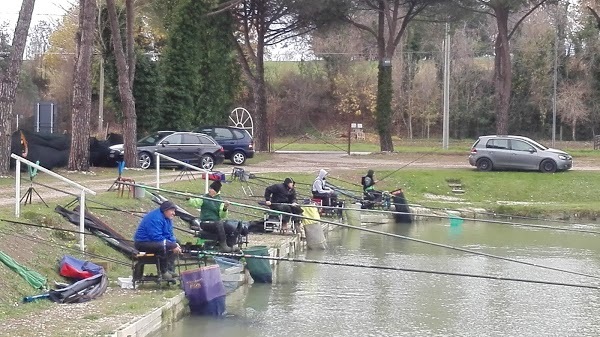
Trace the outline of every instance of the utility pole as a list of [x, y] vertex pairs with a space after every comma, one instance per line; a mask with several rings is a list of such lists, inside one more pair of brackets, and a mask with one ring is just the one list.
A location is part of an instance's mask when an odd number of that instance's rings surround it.
[[554, 56], [553, 84], [552, 109], [553, 114], [552, 119], [552, 147], [555, 147], [556, 133], [557, 94], [558, 68], [558, 60], [559, 28], [559, 4], [558, 0], [556, 4], [555, 23], [555, 33]]
[[448, 150], [449, 144], [449, 85], [450, 81], [449, 77], [450, 61], [450, 36], [449, 23], [447, 22], [445, 27], [446, 33], [444, 45], [444, 67], [443, 90], [443, 140], [442, 142], [444, 150]]
[[99, 89], [99, 93], [98, 116], [98, 136], [100, 139], [104, 139], [103, 134], [104, 136], [103, 123], [103, 111], [104, 89], [104, 61], [103, 56], [104, 55], [100, 54], [100, 70]]
[[[104, 89], [104, 61], [102, 52], [99, 53], [100, 59], [100, 68], [99, 89], [99, 93], [98, 116], [98, 136], [100, 139], [104, 139], [103, 120], [103, 111]], [[98, 19], [97, 17], [98, 22], [97, 27], [100, 32], [101, 26], [101, 6], [98, 6]]]

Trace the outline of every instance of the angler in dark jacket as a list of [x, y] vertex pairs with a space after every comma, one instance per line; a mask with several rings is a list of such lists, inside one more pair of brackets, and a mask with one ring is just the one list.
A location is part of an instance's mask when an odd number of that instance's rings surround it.
[[361, 178], [361, 182], [363, 189], [364, 199], [371, 201], [381, 202], [382, 197], [382, 192], [374, 189], [377, 182], [374, 177], [374, 170], [368, 170], [367, 174]]
[[[267, 206], [274, 210], [301, 215], [303, 211], [299, 205], [297, 204], [295, 188], [294, 187], [295, 183], [292, 178], [287, 177], [282, 184], [275, 184], [266, 188], [264, 196]], [[282, 220], [282, 230], [287, 231], [288, 226], [291, 216], [289, 215], [283, 215]]]

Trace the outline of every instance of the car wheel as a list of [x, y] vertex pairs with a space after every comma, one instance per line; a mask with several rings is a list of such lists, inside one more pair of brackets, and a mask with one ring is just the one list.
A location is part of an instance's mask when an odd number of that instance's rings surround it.
[[200, 167], [206, 170], [212, 170], [215, 164], [214, 158], [210, 155], [206, 154], [200, 157]]
[[138, 155], [138, 159], [140, 167], [140, 168], [145, 169], [149, 168], [152, 164], [152, 156], [147, 152], [143, 152]]
[[246, 160], [246, 156], [244, 152], [240, 151], [236, 151], [232, 154], [231, 161], [232, 163], [236, 165], [242, 165], [244, 164]]
[[554, 161], [550, 159], [545, 159], [547, 160], [543, 160], [540, 165], [540, 171], [546, 173], [553, 173], [557, 170], [557, 166], [555, 162]]
[[491, 171], [493, 166], [491, 160], [490, 160], [487, 158], [482, 158], [477, 161], [477, 169], [480, 171]]

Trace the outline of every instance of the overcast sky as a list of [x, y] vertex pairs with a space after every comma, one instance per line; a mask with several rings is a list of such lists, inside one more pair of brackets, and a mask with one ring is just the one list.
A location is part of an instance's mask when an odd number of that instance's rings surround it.
[[[63, 14], [75, 4], [78, 3], [78, 0], [36, 0], [32, 20], [30, 27], [31, 32], [39, 21], [54, 21], [60, 19]], [[314, 55], [308, 51], [307, 45], [290, 42], [286, 42], [270, 48], [270, 53], [267, 59], [274, 60], [292, 60], [296, 61], [302, 59], [313, 59]], [[9, 22], [9, 27], [8, 32], [11, 38], [14, 33], [14, 29], [17, 21], [22, 2], [21, 0], [3, 0], [0, 9], [0, 23]]]
[[[60, 18], [77, 0], [37, 0], [35, 3], [31, 26], [32, 29], [39, 21], [53, 21]], [[10, 23], [10, 33], [12, 36], [17, 21], [22, 2], [19, 0], [7, 0], [9, 1], [4, 1], [0, 7], [0, 23], [6, 21]]]

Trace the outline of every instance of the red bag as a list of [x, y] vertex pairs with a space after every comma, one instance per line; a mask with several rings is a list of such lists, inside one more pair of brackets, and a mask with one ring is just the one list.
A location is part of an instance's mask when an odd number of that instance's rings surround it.
[[[209, 180], [214, 181], [225, 181], [225, 174], [221, 172], [217, 171], [214, 172], [210, 173], [209, 172], [208, 178]], [[202, 179], [205, 179], [205, 173], [202, 173], [201, 176]]]

